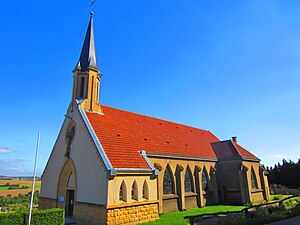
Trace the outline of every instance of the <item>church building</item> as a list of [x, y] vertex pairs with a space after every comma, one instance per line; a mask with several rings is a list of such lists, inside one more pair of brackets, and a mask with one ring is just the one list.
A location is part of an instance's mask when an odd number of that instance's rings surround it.
[[102, 105], [98, 104], [100, 90], [101, 74], [97, 64], [95, 45], [93, 21], [92, 12], [78, 63], [74, 69], [72, 97], [66, 116], [42, 176], [42, 184], [38, 208], [43, 209], [59, 207], [65, 209], [66, 216], [73, 217], [77, 224], [94, 225], [111, 224], [136, 224], [158, 219], [160, 214], [210, 205], [225, 204], [245, 204], [255, 201], [269, 200], [269, 191], [266, 173], [258, 158], [240, 145], [235, 137], [229, 140], [221, 141], [209, 131]]

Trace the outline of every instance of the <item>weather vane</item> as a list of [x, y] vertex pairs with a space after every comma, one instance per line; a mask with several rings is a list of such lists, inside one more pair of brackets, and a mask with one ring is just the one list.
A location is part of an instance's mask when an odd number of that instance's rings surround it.
[[91, 10], [91, 14], [93, 14], [94, 8], [94, 6], [95, 0], [92, 0], [91, 5], [90, 3]]

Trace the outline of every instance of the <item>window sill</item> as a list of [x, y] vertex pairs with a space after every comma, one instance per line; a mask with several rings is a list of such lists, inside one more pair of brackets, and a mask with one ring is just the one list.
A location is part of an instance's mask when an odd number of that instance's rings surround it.
[[263, 189], [252, 189], [251, 193], [256, 193], [263, 192]]
[[178, 197], [178, 195], [172, 194], [164, 194], [163, 196], [163, 200], [173, 199], [177, 199]]
[[185, 197], [192, 197], [197, 196], [197, 193], [193, 192], [186, 192], [185, 195]]

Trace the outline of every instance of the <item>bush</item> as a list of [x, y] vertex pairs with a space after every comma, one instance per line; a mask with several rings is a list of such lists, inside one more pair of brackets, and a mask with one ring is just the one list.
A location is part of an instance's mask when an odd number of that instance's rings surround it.
[[[32, 225], [64, 225], [64, 209], [63, 209], [53, 208], [55, 209], [40, 210], [36, 210], [32, 211], [32, 215], [31, 222]], [[24, 224], [28, 224], [28, 214], [26, 214], [26, 218], [25, 219], [26, 223]]]
[[[56, 208], [55, 209], [41, 210], [34, 210], [32, 211], [31, 224], [34, 225], [64, 225], [64, 209], [60, 209]], [[24, 225], [28, 224], [28, 216], [29, 216], [28, 212], [21, 211], [23, 212], [21, 213], [1, 213], [0, 216], [0, 224], [3, 225]]]
[[0, 213], [0, 224], [3, 225], [20, 225], [24, 224], [24, 215], [21, 213]]
[[24, 203], [20, 204], [11, 204], [7, 207], [9, 208], [9, 212], [27, 212], [28, 210], [28, 203]]

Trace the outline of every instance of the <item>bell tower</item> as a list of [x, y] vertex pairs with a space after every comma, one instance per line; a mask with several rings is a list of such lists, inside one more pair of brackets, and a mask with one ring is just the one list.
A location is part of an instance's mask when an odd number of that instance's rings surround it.
[[73, 79], [72, 108], [74, 103], [75, 105], [77, 100], [81, 102], [81, 106], [84, 110], [89, 111], [95, 112], [102, 113], [102, 110], [99, 104], [99, 96], [101, 76], [100, 70], [98, 69], [96, 59], [96, 53], [94, 36], [93, 17], [93, 12], [91, 12], [87, 31], [85, 37], [80, 56], [79, 60], [76, 66], [73, 71], [74, 74]]

